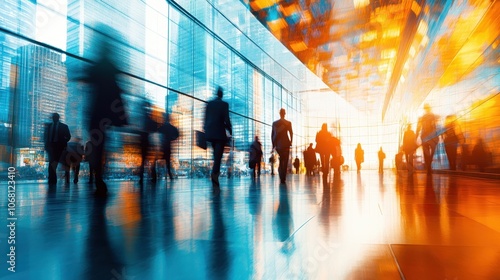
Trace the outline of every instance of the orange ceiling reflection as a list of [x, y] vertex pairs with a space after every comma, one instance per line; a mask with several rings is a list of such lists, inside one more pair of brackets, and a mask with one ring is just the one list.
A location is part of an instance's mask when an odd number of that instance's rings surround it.
[[[484, 58], [483, 54], [488, 47], [495, 43], [499, 35], [500, 25], [500, 1], [477, 0], [461, 1], [380, 0], [366, 1], [359, 0], [345, 1], [318, 0], [312, 1], [258, 1], [249, 1], [249, 9], [288, 49], [312, 71], [318, 75], [335, 92], [362, 111], [383, 116], [387, 110], [399, 110], [401, 114], [411, 109], [415, 111], [433, 89], [454, 84], [489, 60]], [[412, 101], [404, 106], [391, 106], [391, 102], [398, 102], [402, 100]], [[403, 97], [408, 94], [417, 95], [411, 98]]]

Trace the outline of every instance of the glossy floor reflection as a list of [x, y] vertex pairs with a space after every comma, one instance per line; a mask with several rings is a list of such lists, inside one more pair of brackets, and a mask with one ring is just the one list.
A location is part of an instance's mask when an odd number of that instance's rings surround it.
[[[65, 185], [50, 188], [44, 183], [17, 183], [16, 273], [8, 272], [6, 266], [6, 229], [2, 230], [1, 248], [4, 259], [0, 276], [11, 279], [500, 279], [500, 181], [443, 174], [416, 174], [413, 179], [387, 171], [382, 177], [372, 171], [344, 172], [340, 180], [324, 183], [319, 176], [289, 175], [286, 187], [279, 184], [279, 177], [266, 175], [254, 182], [249, 178], [221, 178], [222, 195], [213, 197], [208, 179], [180, 179], [139, 186], [138, 182], [109, 182], [111, 195], [106, 199], [94, 199], [90, 186], [84, 183]], [[0, 194], [2, 209], [7, 209], [7, 191]]]

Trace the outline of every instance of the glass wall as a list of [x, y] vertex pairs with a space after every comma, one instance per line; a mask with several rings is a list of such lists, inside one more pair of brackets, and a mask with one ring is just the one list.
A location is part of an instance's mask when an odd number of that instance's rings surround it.
[[[254, 29], [254, 33], [267, 33], [253, 41], [249, 34], [244, 33], [217, 9], [217, 3], [198, 1], [169, 1], [155, 0], [108, 3], [86, 0], [62, 0], [55, 3], [44, 1], [33, 2], [15, 1], [2, 2], [9, 18], [0, 22], [1, 80], [1, 159], [3, 167], [13, 165], [23, 169], [22, 176], [41, 179], [45, 176], [47, 166], [43, 140], [43, 129], [53, 112], [59, 112], [62, 122], [68, 124], [73, 138], [85, 142], [89, 137], [87, 130], [88, 101], [92, 90], [88, 85], [80, 82], [84, 69], [94, 63], [97, 55], [94, 43], [106, 40], [113, 45], [113, 59], [120, 71], [119, 84], [123, 90], [130, 124], [123, 128], [113, 128], [108, 143], [107, 167], [109, 176], [134, 176], [140, 163], [139, 133], [144, 115], [141, 103], [146, 99], [152, 103], [153, 117], [160, 125], [164, 111], [169, 113], [171, 123], [180, 129], [180, 138], [173, 143], [173, 165], [177, 176], [206, 176], [212, 152], [195, 146], [195, 130], [202, 130], [205, 104], [214, 98], [216, 87], [224, 88], [224, 98], [229, 104], [233, 127], [234, 161], [229, 163], [225, 153], [223, 173], [232, 165], [237, 174], [247, 172], [247, 150], [255, 135], [260, 136], [266, 155], [271, 151], [270, 135], [272, 122], [279, 117], [279, 108], [286, 108], [288, 118], [294, 123], [294, 146], [303, 146], [304, 138], [301, 127], [303, 118], [301, 99], [293, 90], [306, 87], [302, 79], [316, 80], [310, 86], [318, 87], [322, 83], [309, 74], [297, 79], [298, 69], [286, 68], [257, 44], [261, 41], [266, 41], [267, 46], [280, 50], [285, 50], [263, 27]], [[149, 137], [153, 145], [149, 153], [149, 162], [161, 158], [161, 137], [155, 133]], [[240, 3], [239, 13], [248, 13]], [[52, 36], [43, 35], [48, 30], [52, 31]], [[47, 19], [42, 23], [38, 20], [42, 17]], [[304, 67], [299, 62], [294, 67]]]

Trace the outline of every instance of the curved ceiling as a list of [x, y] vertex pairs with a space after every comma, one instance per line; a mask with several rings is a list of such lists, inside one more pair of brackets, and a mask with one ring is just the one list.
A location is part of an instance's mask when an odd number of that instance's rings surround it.
[[241, 0], [261, 23], [311, 70], [315, 73], [334, 91], [361, 111], [384, 118], [391, 109], [401, 113], [405, 110], [415, 110], [433, 89], [454, 84], [465, 75], [490, 60], [498, 70], [498, 51], [500, 23], [500, 3], [495, 0], [482, 1], [478, 0], [461, 1], [443, 0], [340, 0]]

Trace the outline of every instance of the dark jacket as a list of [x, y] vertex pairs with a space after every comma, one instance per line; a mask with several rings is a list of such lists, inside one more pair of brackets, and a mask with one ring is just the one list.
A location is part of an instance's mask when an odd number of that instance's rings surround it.
[[52, 139], [52, 130], [54, 123], [52, 122], [47, 124], [46, 124], [44, 136], [45, 148], [48, 149], [52, 144], [61, 148], [65, 148], [66, 147], [68, 142], [71, 138], [71, 135], [69, 129], [67, 125], [61, 122], [58, 122], [57, 133], [56, 138], [57, 142], [53, 142]]
[[228, 103], [224, 101], [220, 98], [216, 98], [216, 99], [209, 101], [206, 106], [204, 124], [205, 137], [206, 141], [212, 141], [217, 140], [226, 141], [227, 137], [226, 130], [232, 135], [232, 127], [231, 122], [229, 116], [229, 107]]
[[279, 149], [283, 149], [290, 148], [293, 139], [293, 135], [292, 126], [291, 122], [284, 119], [279, 119], [273, 123], [271, 137], [272, 135], [272, 142], [273, 148]]
[[320, 130], [316, 135], [316, 147], [315, 149], [317, 153], [322, 154], [327, 154], [331, 153], [333, 144], [332, 141], [332, 136], [330, 132], [326, 130]]

